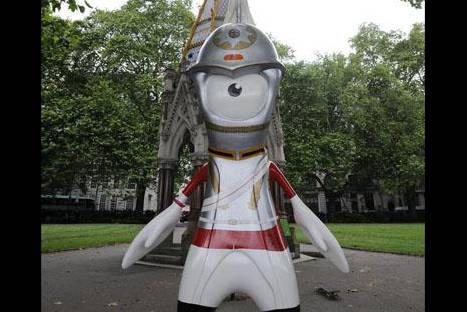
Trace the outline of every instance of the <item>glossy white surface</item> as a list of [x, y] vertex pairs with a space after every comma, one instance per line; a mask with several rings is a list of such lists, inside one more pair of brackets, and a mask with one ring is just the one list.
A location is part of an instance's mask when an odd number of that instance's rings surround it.
[[[206, 81], [206, 87], [207, 99], [204, 104], [207, 110], [217, 115], [227, 119], [238, 120], [242, 120], [251, 118], [257, 115], [265, 106], [268, 94], [268, 85], [266, 80], [261, 74], [249, 74], [236, 78], [232, 78], [228, 76], [220, 75], [209, 75]], [[231, 96], [228, 88], [232, 86], [237, 89], [239, 93]]]
[[298, 305], [299, 301], [296, 277], [292, 261], [288, 250], [282, 251], [250, 250], [237, 250], [207, 249], [191, 245], [188, 254], [179, 290], [179, 301], [212, 307], [216, 307], [229, 295], [237, 291], [245, 293], [252, 298], [261, 311], [294, 307]]
[[324, 224], [303, 202], [296, 194], [294, 197], [290, 199], [292, 206], [295, 220], [301, 227], [305, 234], [327, 259], [328, 259], [340, 270], [345, 273], [349, 273], [349, 266], [341, 247], [334, 236]]
[[[267, 69], [255, 68], [242, 75], [232, 75], [228, 72], [217, 73], [205, 72], [198, 72], [193, 74], [193, 79], [196, 85], [197, 92], [200, 97], [202, 113], [205, 119], [211, 123], [218, 125], [230, 127], [240, 127], [258, 125], [270, 121], [274, 109], [277, 92], [282, 76], [282, 72], [278, 69]], [[248, 116], [236, 119], [228, 118], [222, 115], [227, 108], [223, 108], [225, 101], [231, 101], [228, 91], [229, 84], [236, 82], [241, 82], [247, 96], [242, 99], [245, 100], [248, 98], [248, 106], [233, 99], [231, 103], [235, 103], [244, 109], [251, 105], [255, 106], [254, 110], [248, 109], [250, 113]], [[238, 116], [243, 116], [244, 113], [238, 112], [239, 109], [230, 107], [229, 109], [236, 112], [227, 111]], [[258, 107], [261, 109], [253, 115], [251, 111], [257, 111]], [[258, 103], [253, 103], [252, 99], [258, 100]], [[211, 91], [211, 87], [216, 88]], [[211, 141], [209, 146], [213, 146]], [[245, 145], [250, 142], [244, 142]]]
[[174, 203], [158, 215], [141, 230], [132, 242], [129, 248], [125, 254], [122, 263], [122, 268], [125, 269], [132, 265], [141, 258], [157, 246], [171, 233], [178, 222], [181, 216], [182, 209], [176, 204]]

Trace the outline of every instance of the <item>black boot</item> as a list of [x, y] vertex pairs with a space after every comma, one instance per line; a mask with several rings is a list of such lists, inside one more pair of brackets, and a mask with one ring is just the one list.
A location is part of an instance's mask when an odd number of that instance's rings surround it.
[[212, 312], [216, 310], [216, 308], [208, 307], [199, 305], [191, 304], [179, 301], [178, 300], [177, 312]]

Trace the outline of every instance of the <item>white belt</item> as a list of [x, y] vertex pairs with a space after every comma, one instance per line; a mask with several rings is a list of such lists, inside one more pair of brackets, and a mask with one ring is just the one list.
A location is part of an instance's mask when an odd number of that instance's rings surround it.
[[241, 220], [233, 218], [232, 219], [224, 220], [218, 220], [210, 219], [202, 217], [199, 217], [199, 221], [214, 224], [227, 224], [231, 225], [244, 224], [256, 224], [265, 225], [277, 220], [279, 218], [276, 216], [265, 221], [253, 220]]

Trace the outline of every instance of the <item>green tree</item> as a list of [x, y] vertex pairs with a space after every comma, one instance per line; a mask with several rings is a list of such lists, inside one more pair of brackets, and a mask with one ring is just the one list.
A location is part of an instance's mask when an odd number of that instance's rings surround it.
[[397, 32], [384, 32], [375, 25], [362, 25], [359, 32], [351, 41], [355, 51], [350, 57], [353, 68], [359, 68], [363, 75], [358, 75], [346, 92], [345, 100], [351, 108], [348, 112], [357, 146], [358, 156], [353, 172], [362, 183], [374, 182], [385, 192], [399, 192], [405, 194], [410, 212], [415, 213], [415, 188], [424, 177], [424, 92], [425, 69], [424, 64], [424, 28], [422, 24], [415, 24], [407, 37]]
[[411, 6], [417, 9], [421, 9], [422, 7], [422, 3], [423, 5], [424, 0], [402, 0], [402, 1], [410, 3]]
[[333, 202], [347, 189], [349, 173], [353, 176], [352, 182], [359, 186], [375, 185], [383, 192], [407, 194], [409, 208], [413, 213], [415, 188], [424, 176], [424, 25], [416, 23], [408, 35], [396, 31], [384, 32], [375, 24], [363, 25], [351, 42], [355, 51], [348, 56], [336, 55], [322, 56], [313, 63], [296, 62], [287, 64], [287, 72], [281, 87], [280, 109], [285, 137], [286, 171], [292, 182], [301, 193], [314, 189], [317, 181], [330, 200], [330, 213], [334, 211]]
[[285, 137], [285, 151], [287, 162], [285, 169], [293, 184], [302, 192], [310, 191], [318, 183], [325, 192], [330, 201], [330, 211], [333, 212], [335, 200], [340, 196], [348, 174], [352, 168], [355, 151], [355, 145], [349, 131], [349, 123], [343, 113], [345, 110], [344, 103], [341, 99], [345, 86], [351, 81], [352, 75], [348, 73], [347, 59], [341, 55], [322, 56], [317, 62], [309, 64], [301, 62], [287, 66], [287, 72], [281, 87], [281, 104], [280, 108]]
[[[142, 210], [142, 200], [146, 186], [153, 181], [155, 176], [161, 96], [163, 89], [163, 74], [166, 68], [176, 67], [180, 58], [180, 51], [194, 18], [190, 10], [192, 1], [182, 0], [157, 0], [151, 1], [131, 0], [119, 10], [110, 12], [97, 10], [82, 22], [72, 24], [78, 39], [70, 49], [64, 49], [59, 61], [53, 61], [43, 69], [43, 75], [51, 78], [43, 80], [43, 90], [54, 88], [58, 92], [51, 93], [43, 92], [42, 100], [43, 146], [43, 187], [70, 186], [69, 180], [78, 181], [85, 175], [99, 181], [105, 181], [111, 178], [127, 177], [137, 184], [137, 209]], [[52, 57], [51, 53], [44, 53], [49, 47], [43, 45], [43, 55], [47, 63]], [[59, 180], [57, 172], [63, 172], [69, 181]], [[59, 76], [47, 74], [53, 70], [59, 71]]]
[[290, 63], [294, 61], [295, 55], [294, 56], [295, 51], [292, 47], [274, 38], [272, 35], [268, 34], [269, 37], [275, 46], [276, 49], [279, 57], [280, 61], [284, 63]]
[[91, 8], [92, 8], [87, 1], [81, 1], [82, 4], [80, 4], [75, 0], [41, 0], [41, 5], [42, 9], [48, 9], [52, 11], [56, 11], [61, 9], [63, 3], [66, 3], [69, 9], [73, 12], [77, 10], [78, 10], [82, 13], [84, 12], [86, 7]]
[[42, 129], [41, 141], [42, 145], [42, 191], [47, 192], [63, 187], [70, 188], [75, 180], [75, 172], [81, 167], [76, 158], [71, 156], [76, 154], [72, 148], [72, 142], [68, 140], [63, 128], [68, 126], [67, 122], [73, 122], [73, 119], [66, 120], [68, 112], [72, 112], [72, 94], [69, 87], [74, 83], [69, 79], [71, 75], [70, 64], [70, 55], [79, 43], [80, 39], [76, 26], [76, 22], [72, 22], [53, 16], [50, 7], [42, 10], [41, 55], [41, 95]]

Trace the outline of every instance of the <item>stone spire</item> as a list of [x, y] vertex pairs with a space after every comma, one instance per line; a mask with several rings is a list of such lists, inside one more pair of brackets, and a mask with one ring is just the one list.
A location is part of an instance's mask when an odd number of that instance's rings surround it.
[[224, 19], [224, 23], [243, 23], [255, 25], [252, 15], [249, 8], [248, 1], [246, 0], [230, 0], [228, 8]]

